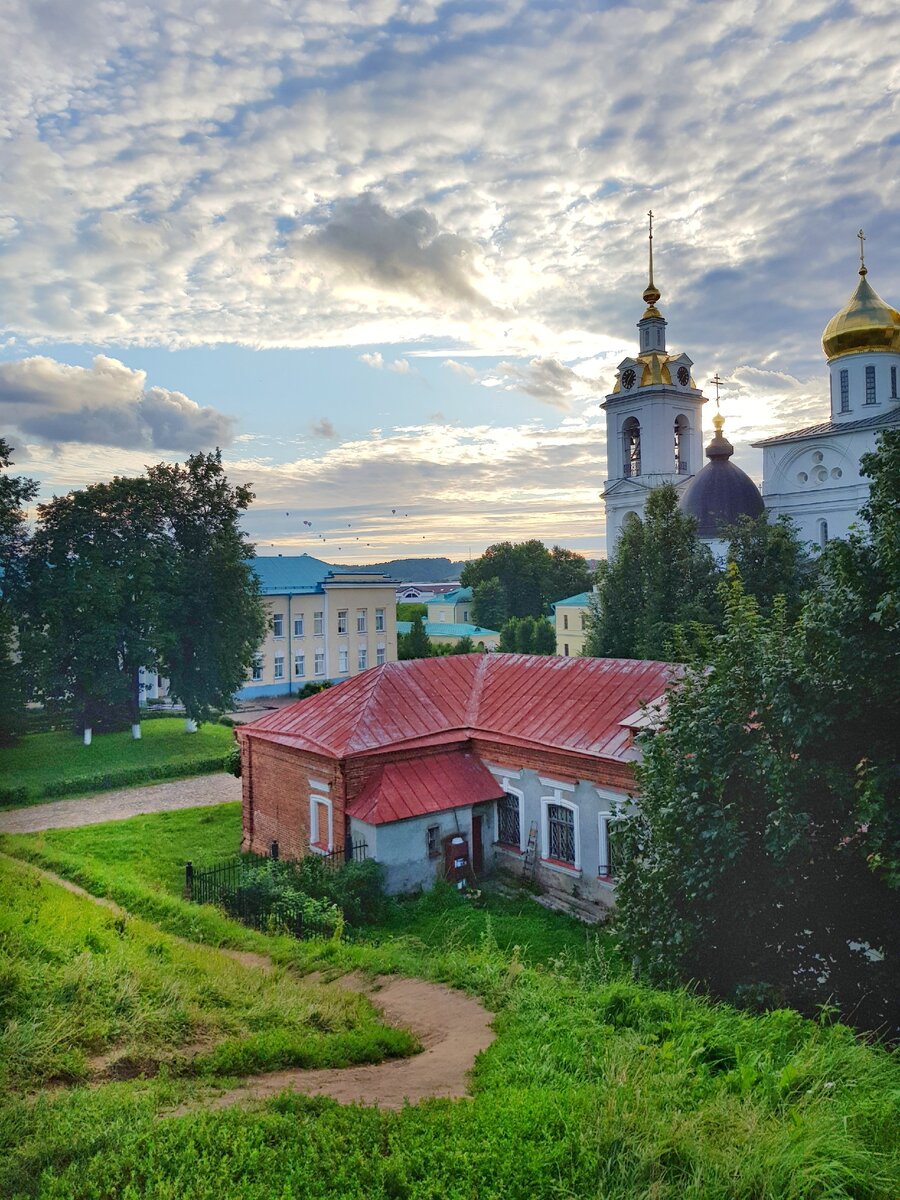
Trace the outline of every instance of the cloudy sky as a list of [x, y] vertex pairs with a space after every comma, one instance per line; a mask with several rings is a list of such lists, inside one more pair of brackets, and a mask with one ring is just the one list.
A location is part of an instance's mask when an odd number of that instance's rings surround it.
[[258, 498], [247, 522], [263, 553], [307, 551], [340, 563], [426, 553], [466, 556], [501, 538], [541, 537], [598, 556], [606, 545], [600, 492], [607, 472], [602, 399], [621, 356], [634, 350], [646, 270], [646, 211], [654, 208], [656, 275], [671, 348], [690, 353], [699, 385], [721, 373], [726, 429], [746, 470], [759, 479], [761, 462], [749, 439], [823, 419], [829, 406], [820, 330], [856, 284], [858, 226], [866, 227], [869, 280], [888, 301], [900, 303], [900, 8], [895, 1], [671, 0], [649, 3], [398, 0], [148, 0], [5, 0], [0, 16], [0, 432], [17, 447], [16, 467], [40, 479], [44, 496], [219, 444], [235, 481], [253, 481]]

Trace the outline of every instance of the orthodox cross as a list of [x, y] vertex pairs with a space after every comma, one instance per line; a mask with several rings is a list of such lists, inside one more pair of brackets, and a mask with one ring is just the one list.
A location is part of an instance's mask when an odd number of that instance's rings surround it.
[[720, 411], [720, 386], [724, 383], [719, 376], [717, 372], [711, 382], [715, 385], [716, 391], [716, 399], [717, 411]]
[[867, 269], [865, 265], [864, 256], [864, 244], [866, 237], [862, 228], [858, 232], [857, 236], [860, 242], [860, 268], [859, 273], [864, 276], [867, 272]]

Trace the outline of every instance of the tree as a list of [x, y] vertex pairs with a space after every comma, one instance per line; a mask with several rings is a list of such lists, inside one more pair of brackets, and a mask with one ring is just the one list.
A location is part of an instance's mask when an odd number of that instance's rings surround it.
[[472, 623], [487, 629], [500, 630], [508, 614], [508, 609], [505, 590], [497, 575], [473, 585]]
[[[491, 579], [497, 579], [504, 591], [507, 615], [518, 617], [538, 617], [544, 615], [549, 603], [585, 590], [590, 586], [590, 573], [583, 558], [574, 552], [556, 546], [550, 552], [540, 540], [534, 539], [520, 543], [503, 542], [490, 546], [480, 558], [466, 564], [460, 576], [461, 583], [474, 589]], [[486, 626], [499, 629], [499, 624]], [[482, 617], [479, 623], [486, 624]]]
[[866, 741], [851, 748], [843, 732], [844, 676], [832, 660], [828, 688], [821, 685], [822, 661], [811, 661], [805, 621], [790, 625], [783, 597], [775, 601], [772, 617], [763, 618], [732, 564], [723, 586], [724, 626], [706, 661], [691, 664], [669, 692], [663, 724], [642, 740], [643, 760], [637, 767], [639, 812], [622, 820], [623, 863], [617, 893], [619, 931], [626, 949], [653, 981], [698, 980], [718, 995], [788, 1004], [812, 1014], [820, 1004], [834, 1004], [846, 1020], [865, 1028], [898, 1027], [897, 967], [900, 944], [888, 883], [867, 859], [862, 817], [866, 803], [858, 772]]
[[402, 660], [432, 657], [433, 649], [425, 629], [424, 622], [420, 614], [413, 617], [411, 629], [408, 634], [402, 635], [398, 639], [398, 658]]
[[37, 496], [38, 482], [25, 477], [6, 474], [12, 463], [13, 448], [0, 437], [0, 745], [12, 741], [23, 728], [25, 696], [23, 682], [24, 674], [19, 663], [16, 633], [27, 538], [25, 507]]
[[453, 655], [458, 655], [474, 653], [476, 649], [474, 641], [470, 636], [467, 635], [462, 637], [451, 647], [450, 652]]
[[156, 664], [159, 639], [161, 584], [174, 564], [163, 531], [162, 495], [158, 486], [147, 478], [119, 478], [70, 493], [39, 506], [37, 526], [29, 548], [27, 597], [23, 619], [23, 642], [43, 696], [49, 699], [74, 699], [77, 722], [89, 729], [116, 711], [136, 726], [139, 721], [139, 668]]
[[816, 570], [815, 563], [797, 536], [796, 526], [790, 517], [782, 515], [772, 523], [765, 512], [756, 517], [744, 516], [724, 534], [729, 544], [726, 561], [735, 563], [740, 573], [747, 593], [755, 598], [763, 614], [771, 613], [776, 595], [783, 595], [786, 599], [788, 615], [793, 619], [798, 615], [805, 595], [814, 582]]
[[712, 553], [697, 537], [695, 520], [681, 512], [676, 489], [668, 484], [650, 491], [642, 523], [636, 516], [626, 520], [612, 559], [597, 573], [598, 594], [589, 615], [585, 653], [590, 656], [638, 658], [664, 660], [671, 657], [677, 630], [683, 640], [693, 626], [717, 626], [720, 616], [716, 592], [718, 574]]
[[541, 655], [554, 655], [556, 651], [556, 637], [555, 630], [550, 621], [544, 618], [538, 618], [535, 622], [535, 628], [533, 646], [533, 653]]
[[191, 455], [185, 464], [160, 464], [148, 470], [150, 483], [159, 489], [164, 507], [169, 567], [159, 582], [158, 653], [162, 671], [169, 677], [171, 695], [184, 704], [186, 715], [192, 722], [208, 721], [214, 712], [226, 708], [246, 677], [266, 630], [265, 613], [251, 560], [255, 552], [238, 522], [255, 497], [249, 487], [230, 485], [222, 466], [220, 451]]
[[500, 631], [500, 636], [498, 644], [498, 651], [505, 653], [517, 653], [520, 640], [519, 629], [522, 619], [517, 617], [510, 617], [503, 625]]
[[516, 652], [524, 654], [534, 654], [534, 648], [536, 623], [534, 617], [528, 616], [520, 619], [516, 628], [515, 640], [516, 644]]

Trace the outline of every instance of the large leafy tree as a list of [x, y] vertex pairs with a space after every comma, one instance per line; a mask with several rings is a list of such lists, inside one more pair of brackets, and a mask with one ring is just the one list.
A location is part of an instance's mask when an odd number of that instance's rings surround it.
[[[732, 565], [723, 588], [724, 626], [702, 662], [693, 663], [670, 691], [660, 728], [643, 739], [643, 760], [638, 767], [639, 811], [623, 821], [624, 860], [618, 890], [619, 928], [626, 947], [652, 980], [697, 979], [717, 994], [786, 1003], [809, 1012], [826, 1003], [835, 1005], [846, 1020], [865, 1028], [897, 1029], [900, 940], [892, 881], [871, 846], [883, 846], [894, 825], [887, 799], [896, 804], [896, 746], [845, 723], [845, 697], [858, 668], [837, 658], [835, 646], [812, 653], [809, 612], [792, 627], [783, 597], [775, 601], [772, 618], [763, 618]], [[874, 780], [875, 801], [865, 785]]]
[[27, 544], [26, 507], [38, 494], [38, 482], [32, 479], [7, 474], [12, 462], [13, 448], [0, 437], [0, 743], [11, 741], [22, 729], [24, 706], [24, 673], [18, 661], [16, 630], [21, 592], [25, 552]]
[[771, 613], [777, 595], [785, 596], [788, 615], [793, 619], [798, 615], [805, 596], [815, 581], [816, 564], [799, 538], [794, 522], [787, 516], [781, 516], [773, 522], [766, 511], [756, 517], [744, 516], [724, 534], [728, 542], [727, 561], [735, 564], [740, 572], [746, 592], [756, 599], [762, 613]]
[[220, 451], [191, 455], [185, 464], [160, 464], [148, 470], [149, 481], [163, 498], [165, 531], [170, 567], [157, 583], [159, 606], [157, 649], [161, 670], [168, 676], [172, 695], [183, 703], [189, 720], [202, 721], [226, 707], [244, 681], [265, 632], [265, 614], [251, 560], [255, 552], [240, 526], [240, 518], [255, 497], [249, 487], [231, 484], [224, 473]]
[[720, 616], [716, 592], [718, 572], [711, 552], [697, 537], [695, 520], [681, 512], [676, 489], [668, 484], [652, 490], [646, 504], [643, 521], [636, 517], [627, 518], [612, 558], [597, 573], [597, 595], [589, 614], [585, 653], [590, 656], [639, 658], [664, 660], [672, 656], [676, 632], [695, 626], [717, 625]]
[[483, 580], [473, 586], [472, 622], [480, 627], [499, 631], [508, 615], [506, 594], [500, 579], [496, 576]]
[[163, 529], [164, 493], [150, 478], [118, 478], [58, 497], [39, 507], [37, 526], [29, 550], [27, 602], [23, 625], [23, 643], [45, 698], [74, 700], [77, 722], [91, 728], [117, 709], [135, 724], [139, 721], [139, 668], [156, 664], [160, 636], [161, 584], [172, 569], [172, 553]]
[[513, 617], [538, 617], [544, 615], [549, 603], [586, 590], [590, 585], [590, 572], [584, 559], [576, 553], [557, 546], [550, 550], [539, 540], [533, 539], [520, 543], [503, 542], [490, 546], [480, 558], [466, 564], [460, 576], [462, 585], [476, 588], [490, 579], [497, 579], [502, 587], [506, 603], [506, 613]]
[[435, 649], [430, 641], [425, 629], [425, 625], [421, 614], [416, 614], [413, 618], [409, 633], [398, 635], [398, 658], [402, 660], [425, 658], [433, 656]]

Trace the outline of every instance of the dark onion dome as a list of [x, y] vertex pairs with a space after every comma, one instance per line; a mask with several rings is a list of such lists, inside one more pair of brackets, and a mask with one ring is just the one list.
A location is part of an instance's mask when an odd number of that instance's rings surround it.
[[708, 538], [718, 537], [725, 528], [733, 524], [742, 516], [756, 517], [764, 511], [764, 505], [760, 491], [749, 476], [729, 460], [733, 453], [733, 445], [721, 434], [724, 419], [718, 414], [712, 419], [717, 431], [705, 451], [710, 461], [688, 484], [680, 497], [680, 507], [685, 514], [695, 517], [698, 523], [698, 536]]

